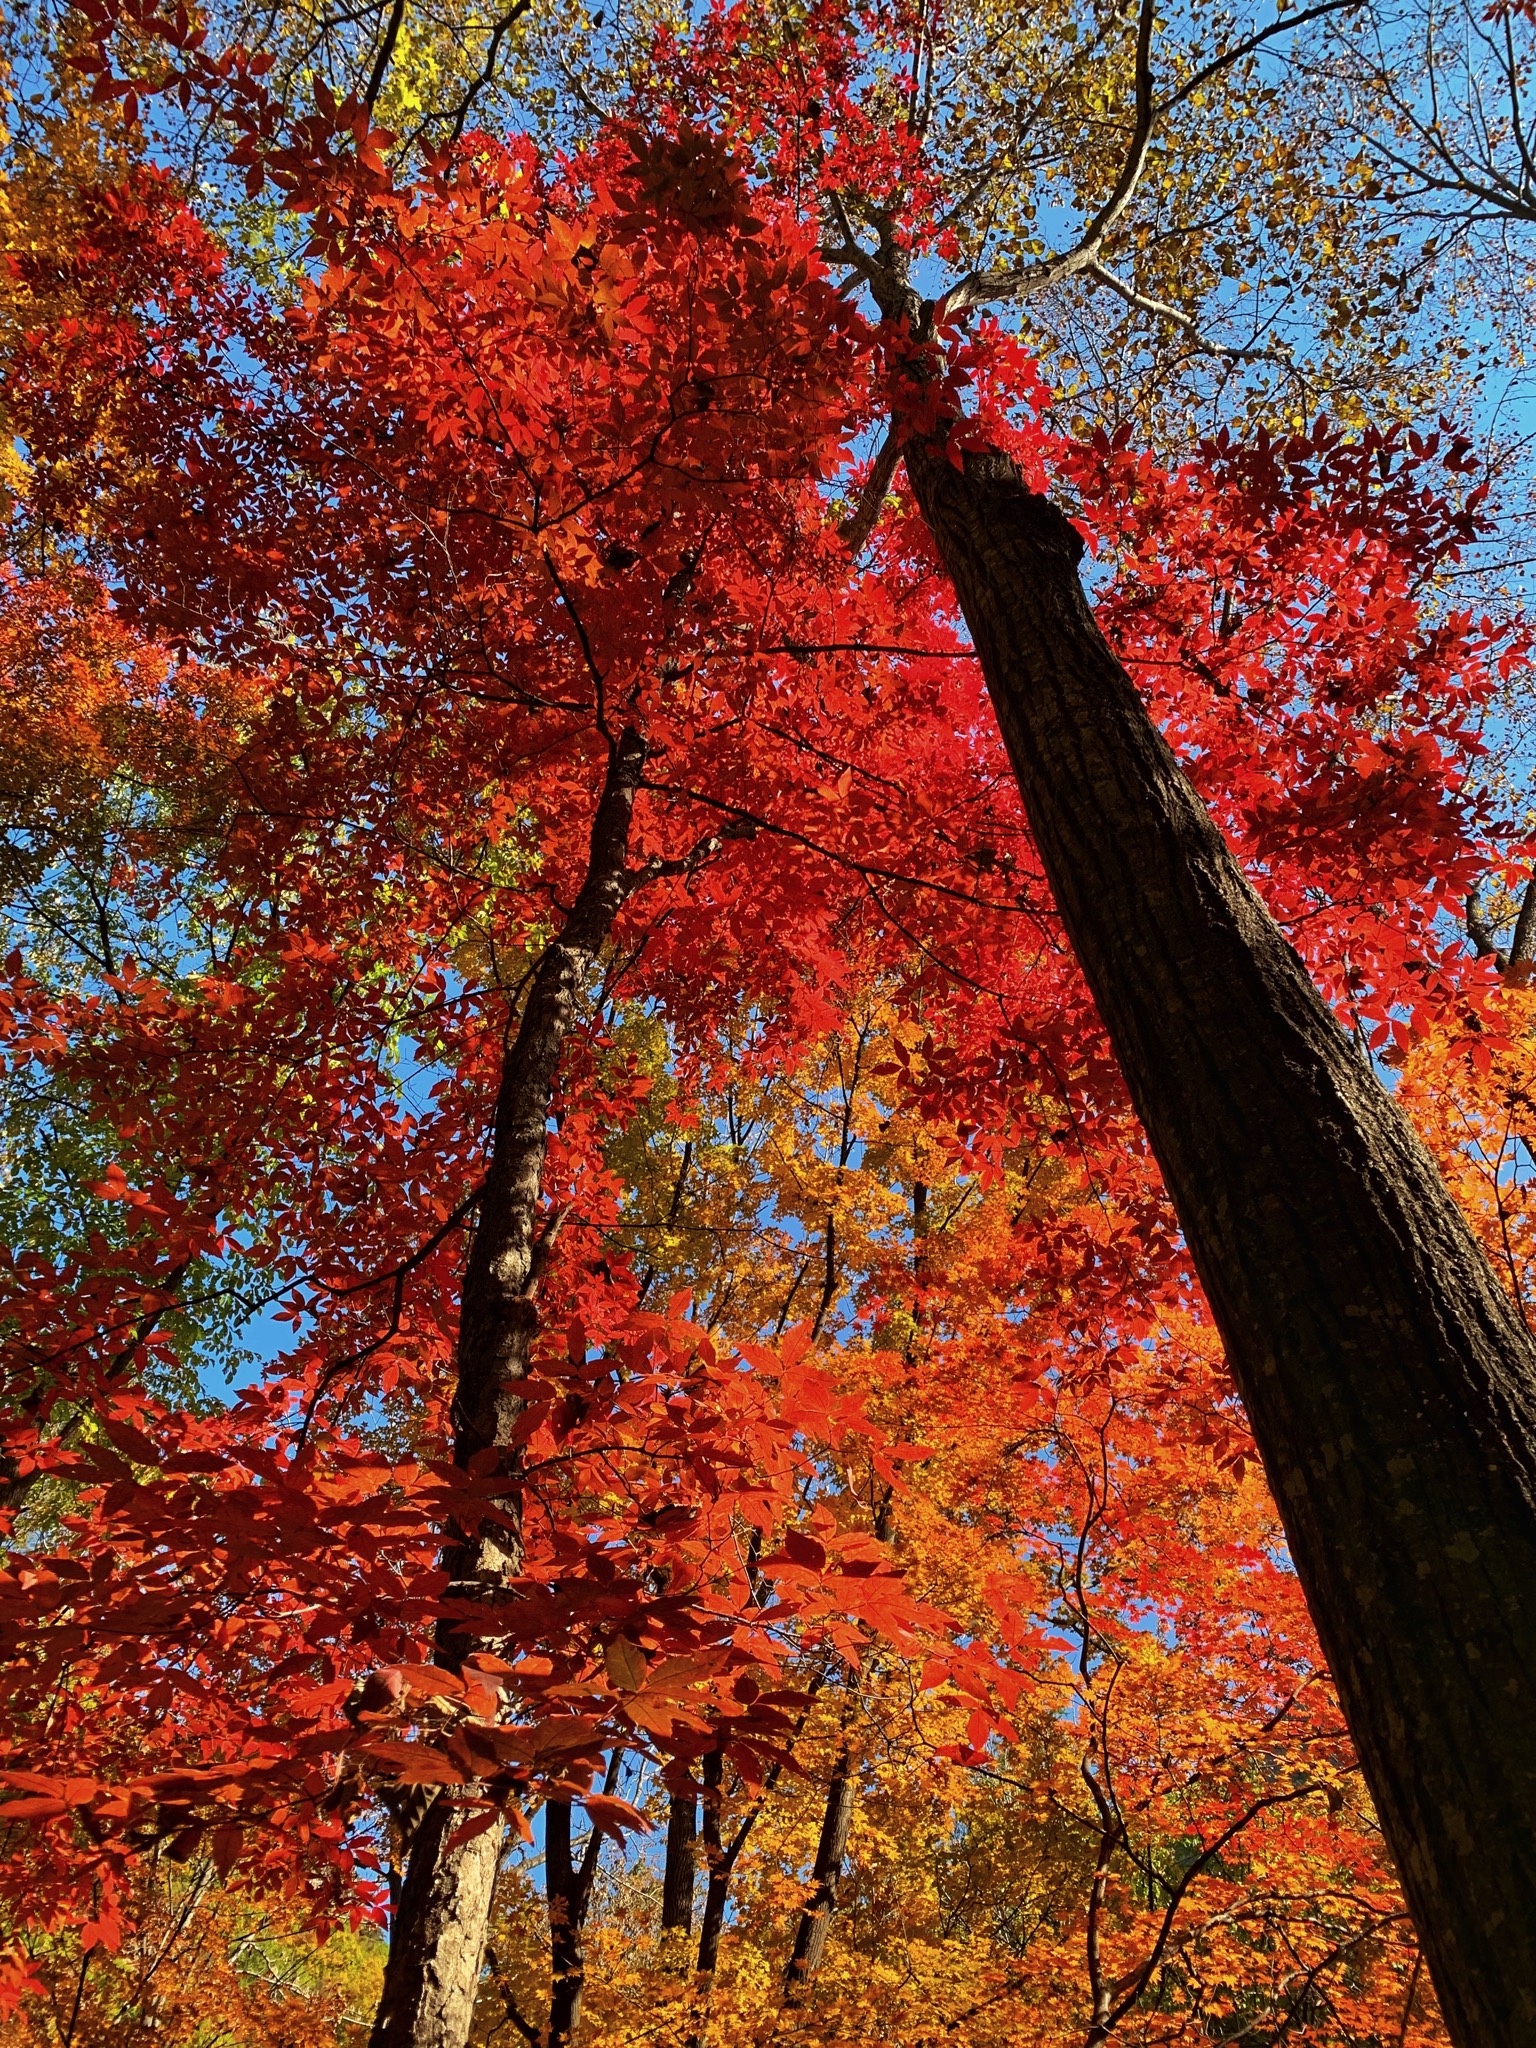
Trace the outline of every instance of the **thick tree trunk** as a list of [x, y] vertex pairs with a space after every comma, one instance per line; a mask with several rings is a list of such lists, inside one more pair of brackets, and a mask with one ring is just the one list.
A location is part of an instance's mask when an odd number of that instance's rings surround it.
[[839, 1752], [828, 1787], [828, 1792], [812, 1875], [812, 1888], [798, 1922], [792, 1953], [785, 1974], [785, 2003], [795, 2003], [823, 1960], [853, 1815], [854, 1789], [850, 1756], [846, 1747]]
[[1097, 628], [1076, 574], [1081, 549], [1068, 522], [995, 455], [968, 458], [964, 472], [924, 447], [907, 449], [908, 470], [969, 624], [1050, 882], [1170, 1191], [1225, 1344], [1454, 2039], [1461, 2048], [1527, 2048], [1536, 2038], [1536, 1359], [1530, 1339], [1405, 1119], [1338, 1026], [1240, 870]]
[[374, 2029], [373, 2042], [433, 2044], [433, 2048], [462, 2048], [469, 2035], [478, 1990], [503, 1832], [499, 1823], [458, 1845], [449, 1846], [452, 1835], [465, 1823], [465, 1811], [440, 1797], [428, 1807], [414, 1834], [393, 1927], [384, 1991]]
[[673, 1793], [670, 1800], [663, 1880], [662, 1929], [691, 1935], [694, 1909], [698, 1799], [694, 1792], [685, 1795]]
[[[626, 728], [613, 750], [592, 830], [591, 857], [584, 884], [558, 938], [547, 948], [531, 981], [519, 1027], [503, 1063], [487, 1173], [463, 1286], [453, 1418], [455, 1463], [464, 1468], [478, 1452], [511, 1445], [537, 1317], [535, 1296], [551, 1239], [537, 1230], [548, 1112], [562, 1051], [583, 990], [631, 884], [627, 860], [631, 816], [645, 757], [643, 737]], [[464, 1814], [440, 1797], [414, 1832], [370, 2048], [465, 2048], [482, 1963], [494, 1876], [503, 1832], [499, 1824], [465, 1842], [452, 1842]], [[515, 1454], [508, 1448], [504, 1468], [508, 1488], [497, 1504], [506, 1518], [460, 1534], [444, 1553], [452, 1596], [471, 1600], [493, 1594], [521, 1565]], [[450, 1624], [439, 1629], [438, 1660], [453, 1669], [482, 1639]]]

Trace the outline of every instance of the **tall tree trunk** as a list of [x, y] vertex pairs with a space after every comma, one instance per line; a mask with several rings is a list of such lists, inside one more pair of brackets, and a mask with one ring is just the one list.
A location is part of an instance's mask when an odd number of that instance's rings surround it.
[[[479, 1452], [501, 1447], [507, 1490], [497, 1504], [512, 1526], [496, 1521], [458, 1535], [444, 1553], [450, 1594], [464, 1600], [490, 1596], [520, 1567], [519, 1502], [513, 1436], [537, 1318], [535, 1296], [552, 1237], [538, 1228], [547, 1119], [559, 1062], [584, 987], [631, 884], [627, 863], [631, 816], [646, 753], [642, 735], [627, 728], [614, 746], [593, 824], [586, 879], [559, 937], [546, 949], [531, 981], [518, 1029], [505, 1057], [495, 1114], [489, 1165], [463, 1284], [453, 1417], [455, 1462], [462, 1468]], [[502, 1835], [501, 1825], [459, 1842], [463, 1814], [441, 1797], [430, 1806], [414, 1832], [370, 2048], [464, 2048], [473, 2015]], [[483, 1639], [447, 1623], [438, 1632], [437, 1659], [453, 1670]]]
[[[572, 1858], [572, 1803], [552, 1800], [545, 1805], [545, 1861], [547, 1910], [551, 1956], [551, 1996], [545, 2048], [571, 2048], [580, 2018], [584, 1993], [584, 1934], [604, 1840], [596, 1826], [591, 1828], [579, 1865]], [[611, 1750], [602, 1790], [611, 1795], [617, 1785], [625, 1750]]]
[[550, 1801], [545, 1808], [545, 1863], [551, 1961], [551, 1988], [548, 2048], [569, 2048], [580, 2016], [584, 1990], [584, 1951], [581, 1937], [583, 1919], [580, 1878], [572, 1860], [571, 1831], [572, 1809], [568, 1801]]
[[718, 1749], [705, 1755], [701, 1767], [705, 1788], [703, 1800], [703, 1835], [708, 1873], [696, 1966], [701, 1979], [711, 1979], [718, 1963], [719, 1946], [735, 1859], [735, 1849], [726, 1850], [721, 1834], [721, 1809], [723, 1797], [724, 1757]]
[[724, 1756], [717, 1750], [705, 1754], [701, 1766], [704, 1788], [702, 1803], [702, 1830], [707, 1876], [696, 1962], [696, 1979], [686, 2048], [703, 2048], [713, 1996], [720, 1943], [736, 1859], [760, 1807], [751, 1810], [728, 1848], [723, 1841], [721, 1824], [724, 1792]]
[[[702, 1836], [708, 1873], [696, 1961], [697, 1977], [693, 2020], [686, 2048], [702, 2048], [708, 2021], [726, 1911], [735, 1868], [749, 1837], [785, 1767], [787, 1756], [781, 1756], [770, 1766], [753, 1801], [739, 1821], [728, 1844], [723, 1839], [724, 1755], [719, 1749], [706, 1754], [701, 1767], [704, 1786]], [[823, 1681], [819, 1675], [811, 1681], [805, 1705], [798, 1716], [790, 1743], [799, 1736]]]
[[696, 1792], [673, 1793], [670, 1800], [663, 1881], [662, 1929], [691, 1935], [694, 1910], [698, 1802]]
[[1223, 1339], [1454, 2040], [1463, 2048], [1530, 2048], [1536, 2021], [1536, 1352], [1422, 1145], [1333, 1017], [1245, 878], [1097, 628], [1076, 573], [1082, 546], [1067, 521], [995, 454], [968, 457], [963, 472], [924, 446], [907, 447], [907, 469], [968, 621], [1050, 883], [1172, 1197]]
[[785, 2003], [795, 2003], [821, 1964], [836, 1903], [838, 1885], [846, 1852], [854, 1805], [854, 1788], [849, 1750], [845, 1746], [839, 1751], [831, 1777], [812, 1875], [812, 1888], [801, 1914], [785, 1979]]

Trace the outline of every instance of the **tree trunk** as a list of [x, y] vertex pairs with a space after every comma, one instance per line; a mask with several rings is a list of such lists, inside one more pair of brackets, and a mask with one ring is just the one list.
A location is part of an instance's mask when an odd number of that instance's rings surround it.
[[721, 1832], [721, 1805], [723, 1797], [724, 1758], [719, 1750], [706, 1754], [701, 1765], [705, 1788], [703, 1803], [703, 1829], [708, 1875], [696, 1967], [701, 1978], [711, 1978], [717, 1966], [720, 1940], [736, 1855], [724, 1848]]
[[[487, 1174], [463, 1284], [453, 1417], [455, 1462], [463, 1469], [477, 1453], [503, 1447], [507, 1489], [497, 1504], [505, 1518], [458, 1534], [445, 1551], [450, 1596], [469, 1601], [492, 1595], [521, 1565], [516, 1459], [510, 1447], [537, 1319], [536, 1292], [553, 1237], [538, 1230], [547, 1118], [559, 1062], [583, 989], [632, 882], [627, 867], [630, 821], [646, 753], [641, 734], [626, 728], [613, 749], [594, 821], [588, 874], [566, 923], [539, 961], [501, 1077]], [[479, 1979], [502, 1829], [499, 1823], [471, 1840], [452, 1843], [463, 1813], [441, 1796], [415, 1830], [370, 2048], [465, 2048]], [[486, 1639], [447, 1622], [438, 1630], [437, 1659], [451, 1670]]]
[[550, 1801], [545, 1808], [545, 1846], [546, 1888], [551, 1950], [551, 1988], [548, 2048], [569, 2048], [580, 2016], [584, 1987], [583, 1918], [580, 1879], [572, 1861], [571, 1834], [572, 1808], [568, 1801]]
[[662, 1929], [691, 1935], [694, 1909], [698, 1801], [695, 1792], [684, 1795], [673, 1793], [670, 1800], [663, 1883]]
[[837, 1889], [846, 1852], [853, 1811], [854, 1791], [849, 1752], [845, 1746], [839, 1753], [832, 1773], [812, 1874], [812, 1888], [798, 1923], [792, 1954], [785, 1975], [785, 2003], [795, 2003], [822, 1961], [837, 1899]]
[[503, 1832], [499, 1821], [464, 1843], [449, 1847], [451, 1836], [467, 1820], [464, 1810], [441, 1796], [432, 1802], [415, 1830], [392, 1932], [384, 1988], [372, 2038], [374, 2043], [411, 2044], [411, 2048], [462, 2048], [467, 2041], [478, 1991]]
[[[580, 2018], [584, 1992], [584, 1934], [604, 1840], [597, 1827], [591, 1827], [579, 1866], [572, 1859], [572, 1808], [569, 1800], [549, 1800], [545, 1807], [545, 1856], [546, 1896], [551, 1952], [551, 1996], [546, 2048], [571, 2048]], [[611, 1795], [617, 1785], [625, 1750], [612, 1749], [603, 1783], [603, 1793]]]
[[1306, 1594], [1458, 2048], [1527, 2048], [1536, 2037], [1536, 1354], [1523, 1326], [1402, 1114], [1334, 1020], [1237, 865], [1096, 626], [1076, 573], [1082, 546], [1067, 521], [995, 454], [968, 457], [964, 471], [917, 445], [905, 451], [912, 483], [960, 597], [1055, 897], [1180, 1218], [1250, 1418]]

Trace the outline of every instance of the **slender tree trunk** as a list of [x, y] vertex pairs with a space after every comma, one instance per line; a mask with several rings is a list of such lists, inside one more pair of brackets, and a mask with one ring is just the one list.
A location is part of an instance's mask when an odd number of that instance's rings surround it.
[[725, 1759], [719, 1750], [708, 1753], [702, 1760], [702, 1774], [705, 1788], [702, 1803], [702, 1832], [707, 1868], [707, 1879], [696, 1964], [697, 1973], [687, 2048], [703, 2048], [711, 2007], [722, 1932], [735, 1863], [759, 1809], [752, 1810], [739, 1827], [729, 1848], [724, 1843], [721, 1829]]
[[[451, 1594], [464, 1601], [490, 1596], [520, 1567], [519, 1500], [513, 1439], [537, 1316], [535, 1296], [552, 1237], [537, 1229], [548, 1112], [561, 1055], [583, 990], [630, 885], [627, 860], [631, 816], [646, 753], [642, 736], [627, 728], [614, 747], [594, 820], [588, 874], [564, 927], [539, 960], [501, 1076], [487, 1173], [463, 1285], [453, 1418], [455, 1461], [462, 1469], [480, 1452], [501, 1448], [507, 1489], [497, 1503], [505, 1519], [457, 1535], [444, 1553]], [[370, 2048], [465, 2048], [478, 1987], [502, 1832], [501, 1825], [455, 1843], [464, 1815], [440, 1797], [414, 1831]], [[438, 1661], [454, 1669], [483, 1639], [447, 1623], [439, 1630]]]
[[[704, 1756], [701, 1767], [704, 1784], [702, 1837], [708, 1874], [696, 1963], [697, 1979], [693, 2021], [686, 2048], [702, 2048], [712, 1997], [727, 1904], [735, 1868], [750, 1835], [782, 1773], [786, 1759], [782, 1757], [770, 1767], [751, 1806], [740, 1819], [728, 1845], [722, 1835], [724, 1756], [718, 1749]], [[793, 1740], [800, 1734], [822, 1682], [820, 1677], [814, 1679], [795, 1727]]]
[[708, 1874], [696, 1969], [702, 1978], [711, 1978], [718, 1964], [719, 1945], [735, 1858], [724, 1850], [721, 1832], [721, 1812], [724, 1760], [719, 1750], [705, 1755], [702, 1766], [705, 1789], [703, 1801], [703, 1832]]
[[569, 1801], [550, 1801], [545, 1808], [545, 1851], [547, 1900], [551, 1953], [551, 1988], [548, 2048], [569, 2048], [579, 2020], [584, 1990], [583, 1918], [580, 1880], [572, 1860], [571, 1831], [572, 1809]]
[[1527, 2048], [1536, 2038], [1536, 1352], [1423, 1147], [1329, 1011], [1245, 878], [1099, 632], [1076, 575], [1081, 546], [1067, 521], [995, 454], [968, 457], [963, 472], [926, 447], [911, 446], [907, 470], [962, 602], [1050, 883], [1176, 1207], [1244, 1399], [1319, 1633], [1458, 2048]]
[[692, 1934], [695, 1897], [698, 1799], [694, 1791], [685, 1794], [672, 1793], [670, 1801], [663, 1882], [662, 1926], [665, 1930]]
[[[569, 1800], [545, 1803], [545, 1855], [546, 1895], [551, 1951], [551, 1997], [545, 2048], [571, 2048], [580, 2018], [584, 1993], [584, 1934], [603, 1845], [602, 1835], [594, 1826], [590, 1831], [580, 1863], [574, 1863], [572, 1849], [572, 1808]], [[625, 1750], [611, 1750], [603, 1784], [604, 1794], [611, 1794], [617, 1784]]]
[[827, 1799], [812, 1874], [812, 1890], [801, 1913], [790, 1960], [785, 1973], [785, 2002], [795, 2003], [821, 1964], [836, 1903], [838, 1885], [846, 1852], [854, 1805], [854, 1788], [849, 1751], [845, 1745], [839, 1752], [828, 1787]]

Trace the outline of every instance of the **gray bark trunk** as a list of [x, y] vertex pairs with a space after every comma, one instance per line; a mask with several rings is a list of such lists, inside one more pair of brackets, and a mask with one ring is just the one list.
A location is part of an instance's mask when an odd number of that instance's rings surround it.
[[[614, 748], [594, 820], [588, 873], [566, 923], [539, 962], [503, 1069], [493, 1129], [490, 1161], [463, 1284], [453, 1418], [455, 1463], [464, 1468], [479, 1451], [503, 1448], [506, 1491], [496, 1503], [507, 1520], [460, 1532], [444, 1551], [451, 1595], [463, 1600], [490, 1597], [520, 1567], [519, 1500], [513, 1437], [537, 1319], [536, 1292], [549, 1241], [538, 1233], [547, 1119], [560, 1058], [582, 994], [630, 885], [627, 862], [631, 816], [645, 757], [643, 737], [627, 728]], [[481, 1970], [502, 1829], [499, 1824], [468, 1842], [449, 1846], [464, 1813], [440, 1796], [414, 1833], [370, 2048], [465, 2048]], [[438, 1635], [437, 1660], [452, 1670], [485, 1639], [446, 1623]]]
[[1528, 2048], [1536, 2034], [1536, 1361], [1530, 1338], [1407, 1122], [1337, 1024], [1245, 878], [1096, 626], [1076, 573], [1081, 547], [1067, 521], [996, 455], [968, 457], [963, 473], [933, 452], [909, 446], [907, 469], [965, 612], [1050, 883], [1175, 1205], [1241, 1391], [1320, 1636], [1458, 2048]]

